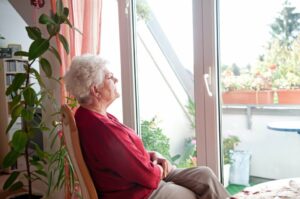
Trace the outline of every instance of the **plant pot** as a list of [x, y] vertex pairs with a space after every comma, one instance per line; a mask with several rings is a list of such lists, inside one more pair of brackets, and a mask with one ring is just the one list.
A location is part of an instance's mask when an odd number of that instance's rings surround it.
[[225, 164], [223, 167], [223, 171], [224, 175], [223, 173], [223, 179], [224, 187], [227, 187], [229, 184], [230, 170], [230, 166], [232, 165], [228, 164]]
[[278, 99], [278, 103], [281, 104], [300, 104], [300, 89], [296, 89], [292, 90], [279, 90], [277, 91]]
[[274, 98], [274, 92], [270, 90], [266, 90], [268, 91], [233, 91], [223, 92], [222, 94], [222, 98], [223, 104], [273, 104]]

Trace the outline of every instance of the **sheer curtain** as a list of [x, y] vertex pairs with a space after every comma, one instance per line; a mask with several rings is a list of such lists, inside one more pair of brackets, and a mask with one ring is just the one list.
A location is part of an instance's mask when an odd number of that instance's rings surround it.
[[[87, 53], [96, 54], [100, 54], [100, 42], [101, 24], [102, 4], [102, 0], [62, 0], [64, 6], [69, 7], [69, 21], [78, 31], [69, 27], [68, 25], [63, 25], [60, 32], [67, 40], [69, 44], [69, 55], [65, 52], [64, 48], [57, 38], [57, 48], [59, 53], [61, 57], [62, 63], [60, 69], [60, 76], [62, 77], [68, 69], [70, 65], [72, 58], [75, 56]], [[69, 174], [68, 166], [65, 167], [66, 176], [65, 191], [65, 199], [75, 198], [79, 198], [80, 192], [79, 187], [75, 185], [75, 193], [71, 193], [70, 185], [68, 180]], [[61, 92], [61, 104], [66, 103], [66, 98], [67, 94], [63, 83], [62, 81]], [[51, 7], [54, 12], [56, 8], [56, 0], [51, 0]]]
[[[78, 31], [75, 30], [66, 25], [62, 26], [61, 30], [61, 34], [67, 39], [69, 43], [70, 52], [68, 55], [65, 51], [61, 43], [57, 41], [58, 50], [61, 56], [62, 60], [60, 75], [63, 76], [68, 69], [69, 66], [73, 57], [79, 55], [87, 53], [96, 54], [100, 53], [101, 22], [102, 4], [102, 0], [62, 0], [64, 5], [69, 8], [69, 19], [71, 23]], [[65, 103], [66, 91], [63, 85], [61, 88], [61, 103]], [[54, 11], [56, 7], [56, 0], [51, 0], [51, 6]]]

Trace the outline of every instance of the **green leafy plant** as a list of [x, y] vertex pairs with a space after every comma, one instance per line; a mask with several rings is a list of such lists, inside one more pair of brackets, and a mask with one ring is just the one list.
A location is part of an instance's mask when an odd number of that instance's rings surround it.
[[240, 140], [238, 136], [233, 135], [229, 135], [229, 136], [224, 138], [223, 141], [223, 150], [224, 164], [231, 164], [232, 162], [231, 156], [234, 149], [235, 149], [236, 145], [240, 143]]
[[162, 155], [170, 160], [171, 159], [170, 150], [170, 146], [169, 142], [170, 140], [166, 135], [162, 133], [162, 129], [158, 127], [158, 122], [156, 116], [149, 121], [146, 120], [142, 121], [141, 126], [141, 132], [142, 140], [146, 149], [149, 151], [156, 151], [160, 153]]
[[289, 47], [291, 45], [298, 35], [300, 31], [300, 13], [296, 12], [296, 7], [291, 6], [291, 4], [289, 0], [285, 0], [283, 4], [282, 9], [278, 17], [276, 17], [274, 22], [270, 25], [272, 30], [271, 34], [273, 38], [280, 41], [280, 45]]
[[5, 39], [4, 35], [3, 37], [1, 33], [0, 35], [0, 39]]
[[[52, 98], [51, 92], [46, 87], [38, 71], [31, 66], [38, 61], [47, 78], [53, 79], [59, 81], [52, 76], [52, 67], [50, 63], [45, 57], [45, 53], [50, 52], [61, 64], [61, 58], [56, 48], [52, 46], [50, 41], [58, 38], [63, 45], [66, 52], [69, 53], [69, 46], [65, 37], [59, 33], [62, 25], [65, 24], [73, 28], [68, 19], [69, 12], [68, 8], [64, 7], [61, 0], [57, 0], [56, 5], [56, 12], [49, 16], [43, 13], [39, 18], [39, 23], [47, 29], [47, 36], [43, 35], [41, 29], [37, 27], [26, 27], [27, 34], [32, 41], [28, 51], [19, 51], [14, 54], [17, 56], [22, 56], [28, 58], [28, 64], [24, 66], [26, 73], [17, 73], [12, 83], [6, 90], [6, 94], [14, 97], [10, 104], [11, 116], [11, 120], [7, 127], [6, 132], [9, 131], [19, 117], [21, 117], [23, 124], [23, 128], [14, 132], [10, 145], [10, 150], [3, 160], [3, 168], [9, 168], [13, 166], [21, 156], [25, 156], [26, 171], [21, 171], [17, 170], [12, 172], [2, 188], [5, 190], [16, 190], [22, 188], [24, 185], [20, 178], [23, 175], [27, 181], [28, 195], [32, 199], [32, 183], [37, 180], [49, 185], [48, 192], [50, 192], [52, 184], [55, 188], [59, 188], [63, 187], [65, 158], [67, 153], [62, 144], [56, 152], [52, 154], [41, 149], [33, 140], [37, 132], [49, 132], [50, 137], [56, 130], [56, 126], [48, 128], [43, 120], [36, 120], [35, 115], [39, 109], [43, 108], [42, 101], [47, 98]], [[29, 82], [31, 78], [35, 78], [42, 91], [37, 93], [33, 88], [34, 83]], [[51, 144], [53, 145], [58, 135], [55, 135]], [[55, 183], [55, 175], [57, 180]]]
[[197, 158], [196, 146], [196, 142], [195, 138], [190, 138], [186, 139], [183, 152], [175, 163], [177, 167], [182, 168], [186, 168], [194, 166], [198, 165], [197, 164], [196, 162]]

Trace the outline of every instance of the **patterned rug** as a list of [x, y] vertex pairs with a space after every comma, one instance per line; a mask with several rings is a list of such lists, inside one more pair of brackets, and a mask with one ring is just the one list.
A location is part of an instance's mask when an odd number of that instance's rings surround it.
[[245, 189], [239, 193], [230, 198], [233, 199], [300, 199], [300, 178], [291, 178], [293, 179], [288, 179], [276, 180], [264, 183], [259, 184]]

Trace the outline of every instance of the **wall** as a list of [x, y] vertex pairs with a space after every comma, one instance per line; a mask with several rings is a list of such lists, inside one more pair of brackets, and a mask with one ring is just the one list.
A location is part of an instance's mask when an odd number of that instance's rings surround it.
[[5, 39], [2, 44], [3, 46], [1, 47], [6, 47], [8, 43], [9, 44], [20, 44], [22, 45], [22, 49], [27, 50], [29, 47], [31, 40], [27, 37], [27, 33], [25, 29], [26, 23], [22, 18], [16, 11], [9, 2], [8, 0], [1, 0], [0, 3], [0, 24], [1, 24], [0, 28], [0, 32], [5, 38]]
[[256, 176], [265, 178], [276, 179], [294, 177], [300, 176], [300, 158], [299, 154], [300, 150], [300, 135], [295, 132], [284, 132], [271, 130], [267, 128], [267, 124], [271, 122], [290, 121], [299, 121], [300, 119], [299, 108], [291, 109], [288, 107], [281, 107], [285, 109], [276, 109], [256, 108], [252, 109], [251, 116], [249, 121], [252, 123], [251, 128], [248, 129], [248, 123], [245, 109], [232, 109], [234, 108], [223, 109], [222, 125], [223, 123], [223, 135], [233, 134], [239, 136], [242, 142], [238, 145], [237, 150], [244, 150], [249, 151], [251, 155], [250, 172], [250, 176]]
[[[6, 38], [4, 40], [0, 40], [0, 47], [7, 47], [8, 44], [21, 44], [22, 48], [22, 50], [28, 50], [31, 43], [31, 39], [28, 38], [27, 33], [25, 28], [27, 24], [10, 3], [8, 0], [1, 0], [0, 3], [0, 34]], [[36, 63], [32, 66], [36, 69], [39, 70], [38, 64]], [[35, 85], [34, 89], [39, 92], [39, 87]], [[34, 17], [34, 13], [32, 11], [32, 17]], [[32, 82], [34, 82], [33, 79]]]

